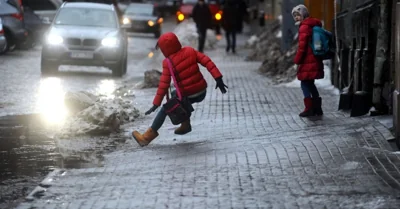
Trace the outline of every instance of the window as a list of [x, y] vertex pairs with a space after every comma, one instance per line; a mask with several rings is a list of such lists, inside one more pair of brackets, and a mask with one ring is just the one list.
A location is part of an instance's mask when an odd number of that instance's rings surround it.
[[125, 11], [125, 13], [128, 15], [153, 15], [153, 5], [149, 4], [131, 4], [130, 7], [129, 5]]
[[57, 10], [58, 8], [58, 7], [55, 3], [50, 0], [22, 0], [22, 3], [24, 7], [28, 7], [33, 10], [35, 11], [40, 10]]
[[80, 26], [99, 27], [116, 28], [118, 23], [117, 18], [114, 12], [110, 10], [99, 9], [77, 8], [62, 8], [59, 13], [55, 19], [55, 25], [67, 25]]

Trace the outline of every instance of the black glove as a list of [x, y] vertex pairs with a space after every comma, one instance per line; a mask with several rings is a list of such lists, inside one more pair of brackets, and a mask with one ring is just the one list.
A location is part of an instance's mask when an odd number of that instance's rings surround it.
[[224, 95], [227, 91], [225, 88], [228, 88], [224, 83], [222, 79], [222, 77], [220, 77], [216, 79], [217, 84], [216, 85], [215, 89], [219, 88]]
[[158, 107], [159, 106], [153, 105], [153, 107], [151, 107], [147, 112], [146, 110], [145, 115], [148, 115], [155, 111]]

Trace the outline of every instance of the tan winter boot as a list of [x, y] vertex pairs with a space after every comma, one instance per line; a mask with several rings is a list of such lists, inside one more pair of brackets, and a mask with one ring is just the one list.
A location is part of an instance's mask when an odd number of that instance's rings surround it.
[[192, 131], [190, 120], [189, 118], [187, 121], [182, 122], [180, 127], [176, 129], [174, 133], [179, 135], [183, 135], [188, 133]]
[[141, 147], [146, 146], [154, 139], [159, 135], [158, 133], [151, 128], [149, 128], [144, 134], [140, 134], [138, 131], [134, 131], [132, 132], [132, 136], [134, 137], [137, 142]]

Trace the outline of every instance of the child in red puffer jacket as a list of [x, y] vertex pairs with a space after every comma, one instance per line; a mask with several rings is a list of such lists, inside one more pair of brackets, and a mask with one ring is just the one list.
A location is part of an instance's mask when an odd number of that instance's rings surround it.
[[[187, 97], [191, 103], [198, 103], [203, 101], [206, 95], [207, 84], [199, 68], [198, 63], [207, 68], [217, 83], [217, 86], [223, 94], [226, 93], [227, 86], [223, 83], [222, 76], [219, 70], [209, 57], [191, 47], [182, 47], [176, 35], [170, 32], [162, 35], [159, 39], [157, 45], [160, 49], [165, 57], [170, 59], [172, 64], [175, 68], [176, 72], [176, 76], [180, 91], [183, 97]], [[151, 126], [144, 134], [141, 134], [137, 131], [133, 131], [132, 135], [140, 146], [145, 146], [158, 136], [158, 131], [163, 124], [167, 116], [163, 107], [158, 113]], [[161, 104], [169, 89], [171, 81], [171, 75], [166, 58], [163, 62], [163, 68], [157, 92], [153, 102], [153, 107], [148, 110], [145, 114], [147, 115], [155, 111]], [[181, 126], [175, 130], [175, 134], [183, 135], [191, 131], [190, 119], [181, 124]], [[173, 96], [176, 93], [172, 92]]]
[[301, 88], [303, 92], [304, 96], [304, 103], [305, 107], [304, 111], [299, 114], [300, 117], [305, 117], [317, 115], [322, 115], [323, 113], [321, 106], [322, 104], [321, 98], [317, 89], [315, 85], [315, 79], [320, 79], [324, 78], [324, 66], [322, 60], [318, 58], [314, 55], [311, 47], [309, 43], [312, 39], [312, 28], [315, 26], [322, 26], [321, 21], [315, 18], [310, 17], [307, 8], [303, 5], [299, 5], [293, 8], [292, 13], [294, 19], [297, 25], [299, 25], [299, 34], [298, 49], [294, 59], [294, 63], [298, 65], [297, 77], [301, 82]]

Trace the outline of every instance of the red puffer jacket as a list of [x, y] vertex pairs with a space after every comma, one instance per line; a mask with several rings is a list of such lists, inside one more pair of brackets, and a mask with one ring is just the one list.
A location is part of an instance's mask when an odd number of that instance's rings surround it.
[[295, 64], [299, 65], [297, 75], [298, 80], [307, 80], [320, 79], [324, 77], [324, 68], [322, 60], [316, 57], [313, 53], [311, 46], [309, 45], [312, 39], [312, 28], [315, 26], [322, 26], [321, 21], [317, 19], [313, 18], [305, 18], [301, 23], [299, 29], [299, 36], [298, 49], [294, 59]]
[[[214, 79], [221, 77], [223, 77], [219, 70], [209, 57], [201, 53], [190, 47], [182, 47], [177, 37], [174, 33], [165, 33], [159, 38], [158, 45], [165, 57], [170, 58], [178, 74], [177, 79], [182, 96], [189, 96], [201, 92], [207, 88], [207, 84], [199, 69], [198, 62], [210, 72]], [[164, 97], [168, 92], [171, 81], [171, 76], [166, 59], [162, 64], [163, 68], [156, 96], [153, 101], [153, 105], [160, 106]]]

